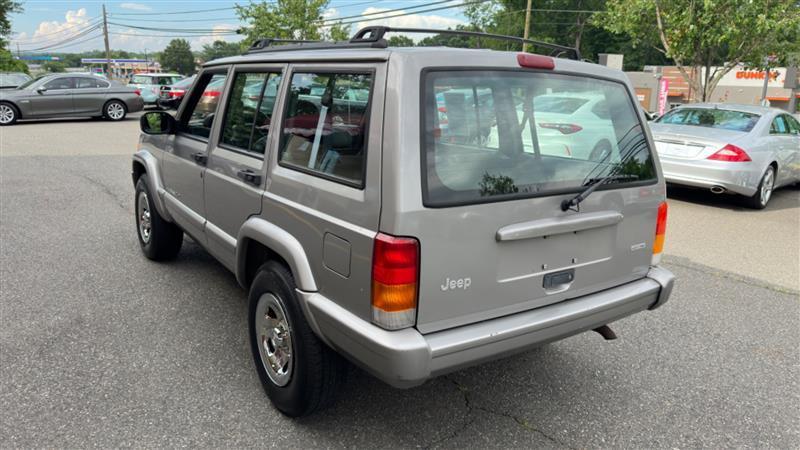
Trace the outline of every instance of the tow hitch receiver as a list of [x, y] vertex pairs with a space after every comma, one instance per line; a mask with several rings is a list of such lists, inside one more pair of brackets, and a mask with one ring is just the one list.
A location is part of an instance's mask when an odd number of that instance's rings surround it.
[[599, 334], [606, 340], [613, 340], [617, 339], [617, 336], [611, 328], [607, 325], [603, 325], [603, 326], [594, 329], [592, 330], [596, 332]]

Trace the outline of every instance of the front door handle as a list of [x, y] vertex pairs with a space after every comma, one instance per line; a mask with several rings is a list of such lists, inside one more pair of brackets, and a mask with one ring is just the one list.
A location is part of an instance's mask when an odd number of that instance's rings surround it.
[[261, 181], [261, 176], [249, 169], [242, 169], [237, 172], [237, 176], [242, 179], [246, 182], [254, 185], [259, 186]]
[[206, 153], [204, 152], [198, 152], [191, 155], [195, 162], [201, 165], [206, 165], [207, 163], [208, 157]]

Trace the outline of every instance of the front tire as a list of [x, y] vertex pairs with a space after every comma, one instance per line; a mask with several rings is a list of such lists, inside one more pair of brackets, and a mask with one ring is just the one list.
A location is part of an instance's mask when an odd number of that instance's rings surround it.
[[127, 113], [127, 109], [124, 103], [117, 100], [113, 100], [106, 103], [103, 111], [105, 116], [108, 120], [115, 121], [121, 121], [126, 117]]
[[286, 415], [292, 417], [307, 416], [331, 405], [340, 386], [344, 383], [347, 367], [343, 359], [319, 340], [308, 324], [296, 298], [296, 287], [291, 273], [286, 267], [275, 261], [270, 261], [260, 267], [251, 285], [249, 297], [249, 333], [252, 352], [258, 375], [268, 396], [276, 408]]
[[16, 108], [12, 104], [8, 103], [0, 103], [0, 126], [11, 125], [17, 121], [19, 114]]
[[746, 198], [745, 203], [750, 207], [754, 209], [765, 209], [771, 197], [774, 188], [775, 174], [775, 169], [771, 164], [765, 172], [754, 195]]
[[174, 259], [180, 251], [183, 239], [183, 231], [176, 225], [165, 220], [159, 213], [153, 204], [152, 195], [148, 187], [146, 174], [139, 177], [136, 184], [135, 197], [136, 225], [138, 238], [141, 249], [147, 258], [157, 261], [164, 261]]

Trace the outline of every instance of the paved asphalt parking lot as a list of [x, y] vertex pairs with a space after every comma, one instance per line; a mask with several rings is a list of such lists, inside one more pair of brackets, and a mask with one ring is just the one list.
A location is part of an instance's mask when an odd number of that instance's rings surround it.
[[594, 333], [583, 334], [513, 357], [437, 378], [414, 390], [394, 390], [354, 367], [335, 407], [303, 421], [287, 419], [272, 409], [257, 380], [246, 338], [246, 295], [229, 272], [189, 240], [175, 263], [151, 263], [140, 254], [134, 228], [130, 158], [138, 137], [136, 114], [120, 124], [91, 120], [47, 121], [0, 128], [0, 447], [163, 447], [170, 446], [236, 447], [255, 446], [314, 447], [623, 447], [644, 448], [711, 447], [797, 447], [800, 437], [800, 189], [778, 190], [766, 211], [746, 211], [733, 200], [697, 192], [671, 189], [665, 263], [679, 277], [671, 301], [661, 309], [624, 319], [613, 326], [621, 339], [607, 343]]

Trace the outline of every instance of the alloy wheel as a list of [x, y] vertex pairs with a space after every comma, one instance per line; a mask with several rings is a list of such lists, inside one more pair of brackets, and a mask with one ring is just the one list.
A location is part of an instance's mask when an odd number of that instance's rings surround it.
[[107, 109], [107, 113], [108, 117], [114, 120], [119, 120], [124, 117], [125, 112], [123, 106], [119, 103], [114, 102], [108, 105]]
[[15, 112], [11, 106], [4, 104], [0, 104], [0, 124], [9, 124], [14, 121], [15, 116]]
[[760, 200], [762, 205], [766, 206], [769, 201], [771, 197], [772, 192], [774, 183], [774, 170], [771, 166], [765, 174], [762, 182], [760, 194]]

